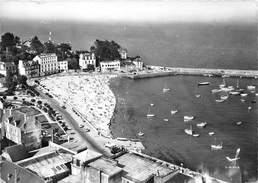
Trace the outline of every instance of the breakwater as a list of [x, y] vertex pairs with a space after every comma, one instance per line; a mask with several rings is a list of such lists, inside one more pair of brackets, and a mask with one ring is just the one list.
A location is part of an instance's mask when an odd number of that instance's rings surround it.
[[210, 76], [227, 77], [242, 77], [257, 78], [258, 76], [258, 70], [241, 70], [221, 69], [216, 69], [196, 68], [191, 68], [171, 67], [167, 67], [150, 65], [146, 65], [146, 70], [132, 73], [131, 74], [127, 74], [126, 77], [133, 79], [137, 79], [153, 77], [167, 76], [180, 74], [187, 75], [191, 75]]

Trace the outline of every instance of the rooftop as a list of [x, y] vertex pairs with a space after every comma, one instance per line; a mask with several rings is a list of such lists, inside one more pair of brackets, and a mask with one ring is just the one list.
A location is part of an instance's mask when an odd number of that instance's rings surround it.
[[18, 66], [13, 63], [15, 62], [6, 62], [6, 67], [15, 67]]
[[74, 154], [74, 158], [75, 158], [81, 161], [86, 162], [87, 162], [96, 158], [98, 158], [102, 156], [103, 155], [99, 153], [88, 149], [84, 151], [75, 155]]
[[27, 114], [27, 116], [32, 116], [36, 115], [41, 114], [41, 112], [34, 108], [30, 107], [21, 107], [16, 109], [14, 109], [21, 112], [22, 113]]
[[33, 157], [17, 162], [17, 166], [18, 165], [31, 171], [32, 171], [41, 177], [45, 178], [54, 176], [65, 172], [70, 171], [66, 165], [64, 164], [71, 162], [73, 154], [63, 149], [59, 149], [59, 150], [52, 152], [39, 155], [40, 156]]
[[117, 164], [118, 163], [113, 162], [110, 160], [102, 158], [98, 159], [90, 163], [89, 162], [89, 166], [98, 169], [96, 170], [101, 170], [103, 172], [107, 175], [111, 176], [120, 172], [124, 170], [123, 169], [118, 167]]
[[[5, 149], [5, 153], [7, 153], [10, 157], [12, 161], [13, 162], [14, 162], [28, 158], [29, 156], [27, 148], [23, 145], [13, 145], [15, 146], [7, 147]], [[18, 152], [20, 153], [17, 153]]]
[[162, 177], [163, 177], [174, 172], [176, 170], [173, 170], [156, 162], [152, 161], [148, 159], [132, 153], [126, 153], [116, 158], [119, 164], [123, 166], [123, 177], [125, 177], [130, 180], [130, 179], [136, 182], [139, 182], [147, 180], [150, 177], [154, 175], [158, 175]]

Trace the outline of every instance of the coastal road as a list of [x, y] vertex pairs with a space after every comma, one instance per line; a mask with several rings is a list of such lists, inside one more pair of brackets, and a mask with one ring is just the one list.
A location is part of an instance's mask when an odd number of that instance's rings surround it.
[[[63, 117], [63, 118], [73, 130], [83, 141], [83, 143], [86, 143], [87, 148], [88, 148], [94, 151], [101, 153], [101, 154], [110, 155], [110, 154], [104, 146], [101, 147], [92, 137], [96, 136], [94, 131], [90, 126], [85, 123], [81, 122], [83, 121], [81, 119], [77, 119], [75, 120], [68, 112], [68, 110], [71, 114], [73, 112], [71, 106], [66, 105], [66, 109], [63, 109], [60, 105], [60, 103], [53, 98], [51, 98], [44, 94], [42, 91], [35, 88], [40, 94], [41, 96], [41, 98], [46, 99], [48, 102], [53, 108], [58, 110], [59, 112]], [[82, 124], [83, 123], [83, 125], [90, 129], [92, 131], [88, 132], [84, 131], [83, 129], [78, 126], [78, 124]], [[69, 149], [69, 145], [67, 143], [66, 145]]]

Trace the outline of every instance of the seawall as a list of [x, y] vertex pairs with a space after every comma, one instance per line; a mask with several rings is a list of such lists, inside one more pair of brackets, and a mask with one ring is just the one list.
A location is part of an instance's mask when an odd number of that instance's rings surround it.
[[244, 77], [257, 78], [258, 76], [258, 70], [241, 70], [221, 69], [216, 69], [196, 68], [191, 68], [171, 67], [167, 67], [150, 65], [146, 65], [147, 70], [133, 73], [134, 74], [127, 74], [126, 77], [133, 79], [137, 79], [153, 77], [167, 76], [180, 74], [185, 75], [192, 75], [209, 76], [228, 77]]

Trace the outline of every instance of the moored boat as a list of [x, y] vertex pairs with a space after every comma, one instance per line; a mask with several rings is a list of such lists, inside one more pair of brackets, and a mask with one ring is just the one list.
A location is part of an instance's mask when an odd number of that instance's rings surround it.
[[145, 134], [143, 132], [139, 132], [138, 135], [139, 136], [143, 136]]
[[203, 123], [199, 123], [198, 122], [197, 127], [205, 127], [207, 123], [205, 122], [201, 122]]
[[191, 136], [193, 135], [193, 132], [192, 127], [191, 125], [189, 129], [185, 129], [185, 133], [186, 133]]
[[240, 120], [238, 123], [237, 121], [237, 125], [241, 125], [242, 123]]
[[221, 144], [215, 145], [211, 145], [211, 149], [214, 150], [221, 150], [222, 148], [222, 142]]
[[228, 92], [232, 95], [240, 95], [240, 92], [236, 91], [235, 91]]
[[216, 93], [221, 92], [221, 89], [215, 89], [211, 90], [212, 93]]
[[210, 82], [198, 82], [198, 86], [201, 85], [210, 85]]
[[163, 92], [166, 92], [170, 90], [170, 89], [166, 87], [166, 82], [165, 84], [165, 88], [163, 88]]
[[147, 115], [147, 117], [154, 117], [156, 115], [151, 113], [150, 112], [150, 107]]
[[215, 134], [214, 132], [209, 132], [210, 137], [211, 136]]
[[168, 122], [169, 120], [168, 119], [164, 119], [164, 121]]
[[174, 114], [178, 112], [177, 110], [171, 110], [171, 114]]
[[194, 134], [191, 136], [195, 137], [199, 137], [199, 134]]
[[193, 120], [194, 118], [194, 116], [184, 116], [184, 120]]
[[216, 100], [214, 100], [218, 103], [224, 102], [224, 100], [222, 99], [218, 100], [220, 99]]
[[242, 93], [240, 95], [243, 97], [245, 97], [249, 94], [245, 93]]
[[246, 87], [248, 88], [246, 89], [251, 90], [255, 90], [256, 87], [252, 85], [250, 85]]

